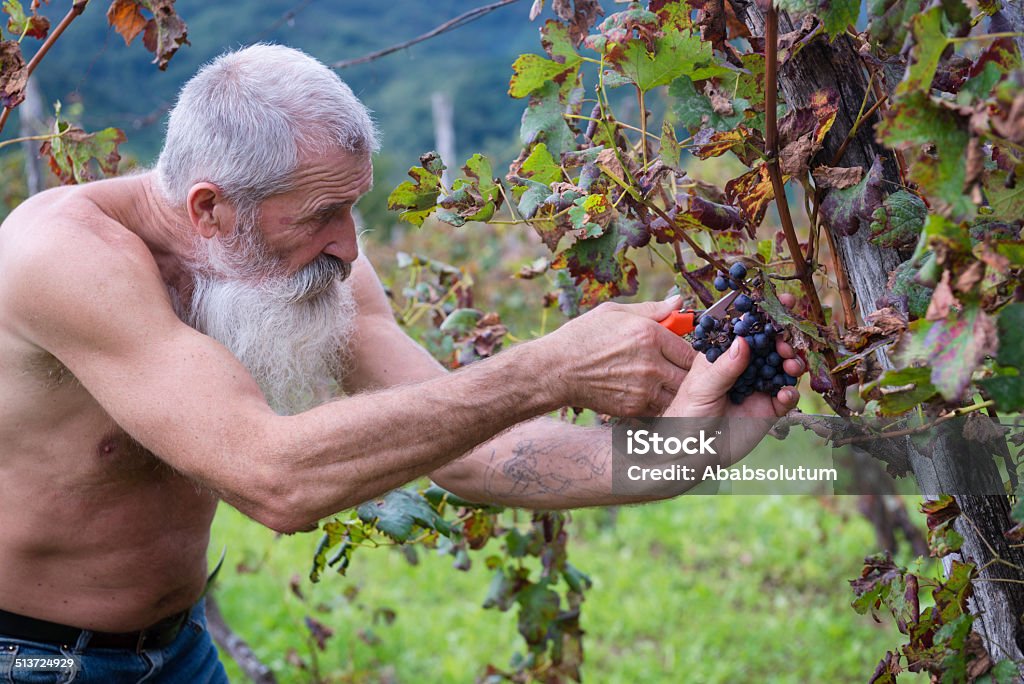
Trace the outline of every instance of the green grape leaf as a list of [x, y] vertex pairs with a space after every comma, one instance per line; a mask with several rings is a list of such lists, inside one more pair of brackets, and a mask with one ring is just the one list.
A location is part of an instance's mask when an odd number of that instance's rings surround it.
[[781, 303], [777, 296], [775, 287], [770, 279], [765, 279], [762, 291], [763, 298], [759, 303], [762, 310], [776, 323], [785, 327], [793, 327], [817, 342], [824, 344], [825, 340], [812, 322], [794, 317], [793, 312]]
[[[988, 683], [984, 681], [984, 677], [977, 680], [977, 684], [1012, 684], [1018, 680], [1020, 672], [1017, 665], [1013, 660], [1005, 659], [998, 662], [985, 676], [991, 679]], [[981, 3], [981, 7], [984, 11], [985, 6], [993, 3]], [[997, 8], [1001, 7], [1001, 3], [995, 2]]]
[[675, 131], [670, 121], [664, 120], [662, 128], [662, 133], [659, 146], [659, 157], [662, 163], [669, 168], [676, 170], [680, 170], [680, 165], [681, 147], [676, 136]]
[[0, 106], [10, 108], [18, 106], [24, 99], [24, 93], [28, 79], [28, 70], [20, 46], [16, 41], [6, 40], [0, 40]]
[[558, 163], [548, 150], [547, 145], [542, 142], [535, 145], [528, 156], [523, 162], [519, 170], [519, 175], [547, 186], [563, 179], [563, 173]]
[[1014, 412], [1024, 410], [1024, 372], [1011, 368], [1000, 368], [995, 376], [978, 381], [980, 385], [986, 390], [995, 403], [998, 410], [1006, 412]]
[[375, 525], [377, 530], [396, 541], [403, 542], [408, 541], [417, 527], [434, 530], [446, 536], [451, 535], [451, 525], [440, 516], [423, 496], [416, 492], [406, 489], [396, 489], [385, 495], [382, 499], [361, 504], [356, 510], [358, 516], [364, 523]]
[[972, 101], [987, 99], [1003, 75], [1004, 71], [996, 61], [988, 61], [983, 64], [980, 73], [968, 79], [961, 88], [957, 98], [958, 103], [965, 105], [970, 105]]
[[909, 260], [900, 264], [893, 272], [890, 277], [888, 287], [895, 295], [907, 297], [907, 305], [910, 316], [914, 318], [924, 317], [932, 296], [932, 288], [922, 285], [915, 280], [918, 271]]
[[549, 151], [556, 156], [575, 148], [576, 134], [570, 129], [563, 116], [565, 109], [560, 86], [553, 82], [548, 82], [530, 95], [529, 105], [522, 118], [520, 135], [523, 145], [527, 146], [539, 141], [545, 142]]
[[452, 311], [444, 320], [439, 327], [440, 331], [460, 335], [467, 335], [475, 329], [478, 323], [483, 316], [482, 312], [476, 309], [468, 308], [459, 308]]
[[731, 75], [731, 71], [716, 64], [710, 43], [703, 42], [699, 35], [670, 28], [654, 40], [653, 49], [643, 39], [633, 39], [624, 44], [611, 44], [605, 53], [605, 59], [625, 80], [645, 92], [662, 85], [667, 85], [680, 76], [687, 76], [693, 80], [701, 80], [719, 76]]
[[589, 307], [616, 296], [636, 294], [638, 288], [637, 267], [626, 255], [628, 247], [628, 236], [621, 234], [616, 223], [616, 230], [606, 230], [600, 237], [579, 240], [570, 247], [555, 256], [551, 265], [551, 269], [567, 269], [575, 281], [582, 289], [580, 302], [582, 306]]
[[932, 368], [926, 367], [909, 367], [901, 369], [887, 371], [882, 377], [863, 387], [861, 394], [864, 399], [872, 398], [878, 400], [881, 415], [899, 415], [934, 397], [938, 391], [931, 381]]
[[578, 64], [582, 61], [582, 57], [577, 52], [568, 26], [554, 20], [547, 20], [540, 30], [542, 46], [551, 59], [558, 63], [567, 64], [573, 63]]
[[972, 247], [968, 230], [963, 226], [936, 214], [929, 214], [926, 219], [923, 234], [923, 239], [927, 245], [940, 246], [955, 253], [970, 254]]
[[911, 343], [907, 355], [913, 359], [921, 359], [932, 365], [930, 380], [945, 400], [954, 401], [960, 398], [970, 383], [972, 374], [986, 356], [994, 353], [996, 348], [996, 324], [976, 303], [967, 303], [961, 312], [952, 311], [945, 319], [934, 321], [920, 320], [911, 324]]
[[708, 96], [697, 91], [692, 79], [687, 76], [680, 76], [671, 82], [668, 93], [671, 98], [673, 114], [678, 122], [692, 133], [706, 127], [716, 131], [729, 131], [745, 119], [745, 111], [750, 108], [750, 102], [742, 98], [737, 98], [731, 101], [733, 115], [717, 113]]
[[603, 53], [616, 47], [623, 45], [636, 36], [643, 40], [653, 49], [655, 37], [661, 32], [662, 28], [661, 18], [655, 13], [643, 8], [637, 3], [631, 3], [625, 10], [612, 14], [605, 19], [598, 28], [598, 33], [588, 36], [584, 42], [585, 46], [599, 53]]
[[575, 236], [579, 239], [595, 238], [603, 234], [609, 223], [616, 213], [607, 195], [601, 194], [592, 194], [578, 198], [568, 212], [575, 231]]
[[514, 75], [511, 77], [508, 92], [513, 98], [522, 98], [538, 90], [551, 81], [562, 84], [568, 75], [577, 69], [582, 59], [577, 55], [575, 60], [562, 63], [544, 58], [533, 54], [525, 54], [519, 56], [513, 64]]
[[19, 38], [23, 35], [38, 39], [45, 39], [50, 26], [49, 20], [45, 17], [37, 14], [37, 8], [33, 5], [31, 15], [26, 15], [20, 0], [4, 0], [3, 9], [10, 17], [7, 24], [7, 29], [10, 34]]
[[451, 193], [441, 199], [438, 203], [442, 210], [437, 213], [438, 218], [454, 226], [462, 226], [468, 221], [488, 221], [502, 201], [500, 189], [494, 178], [490, 162], [480, 154], [474, 154], [462, 168], [467, 177], [456, 180]]
[[899, 53], [902, 48], [912, 18], [919, 13], [925, 4], [924, 0], [869, 0], [867, 9], [868, 25], [868, 32], [875, 44], [887, 54], [892, 55]]
[[905, 569], [894, 564], [892, 558], [887, 554], [877, 554], [865, 559], [865, 564], [858, 579], [850, 580], [851, 587], [857, 598], [852, 604], [857, 613], [864, 614], [870, 612], [875, 617], [882, 603], [887, 600], [890, 596], [903, 594], [905, 590]]
[[833, 39], [838, 35], [845, 32], [848, 26], [855, 25], [860, 9], [860, 0], [778, 0], [776, 4], [780, 9], [796, 15], [813, 14], [819, 18], [829, 36]]
[[521, 189], [517, 207], [521, 215], [527, 219], [533, 219], [537, 214], [539, 209], [551, 193], [549, 185], [528, 179], [523, 179], [517, 187], [517, 191]]
[[949, 207], [955, 217], [970, 217], [975, 212], [975, 205], [964, 192], [966, 169], [964, 162], [969, 138], [966, 119], [949, 109], [934, 102], [925, 94], [911, 93], [898, 100], [875, 129], [879, 142], [901, 149], [918, 146], [918, 153], [910, 167], [910, 178], [919, 184], [932, 201], [933, 206]]
[[885, 198], [881, 206], [873, 212], [870, 227], [870, 242], [885, 248], [903, 248], [916, 244], [924, 225], [927, 212], [927, 208], [924, 203], [917, 195], [901, 189]]
[[991, 210], [991, 217], [1013, 222], [1024, 216], [1024, 183], [1018, 182], [1007, 188], [1007, 173], [997, 169], [986, 172], [983, 176], [982, 185]]
[[408, 172], [414, 181], [404, 181], [391, 192], [387, 201], [388, 210], [401, 210], [400, 219], [420, 227], [426, 218], [434, 211], [441, 188], [440, 177], [444, 167], [437, 152], [430, 152], [419, 157], [423, 167], [412, 167]]
[[873, 212], [882, 205], [883, 171], [880, 158], [876, 157], [867, 173], [856, 185], [843, 189], [830, 189], [820, 205], [821, 217], [829, 226], [845, 235], [853, 235], [859, 230], [862, 224], [867, 224], [871, 221]]
[[896, 89], [898, 95], [918, 91], [928, 94], [942, 54], [948, 44], [948, 39], [943, 30], [942, 24], [944, 12], [942, 6], [937, 6], [915, 16], [911, 22], [911, 29], [915, 37], [910, 58], [911, 62], [904, 80], [899, 83]]
[[1024, 371], [1024, 346], [1020, 341], [1021, 332], [1024, 331], [1024, 303], [1013, 303], [1003, 308], [999, 314], [997, 324], [999, 343], [999, 348], [997, 359], [1001, 365], [1012, 366]]
[[499, 567], [495, 572], [482, 605], [486, 609], [496, 608], [502, 611], [507, 611], [513, 604], [515, 597], [515, 592], [516, 582], [510, 575], [506, 573], [504, 568]]
[[559, 595], [544, 585], [531, 583], [517, 593], [515, 599], [520, 607], [518, 619], [518, 630], [528, 644], [532, 647], [536, 647], [544, 643], [552, 622], [558, 617], [560, 602]]
[[[348, 539], [350, 535], [349, 526], [336, 518], [323, 525], [323, 534], [314, 552], [313, 563], [309, 575], [310, 581], [315, 583], [319, 581], [324, 570], [329, 564], [333, 566], [340, 563], [337, 571], [343, 575], [351, 557], [353, 548]], [[339, 545], [342, 544], [338, 551], [329, 560], [327, 555], [330, 550]]]
[[124, 132], [116, 128], [109, 128], [93, 133], [87, 133], [80, 128], [58, 120], [55, 126], [55, 136], [47, 140], [41, 145], [40, 154], [47, 158], [52, 172], [65, 184], [73, 184], [91, 181], [97, 177], [92, 168], [94, 159], [101, 173], [108, 175], [116, 175], [120, 157], [118, 145], [126, 140]]
[[935, 606], [943, 622], [949, 623], [967, 613], [967, 601], [973, 590], [972, 581], [975, 575], [975, 566], [971, 563], [965, 563], [954, 559], [946, 581], [933, 591]]

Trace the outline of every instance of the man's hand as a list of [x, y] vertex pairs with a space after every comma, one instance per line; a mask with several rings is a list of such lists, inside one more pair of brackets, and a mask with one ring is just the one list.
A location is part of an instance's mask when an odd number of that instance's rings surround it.
[[[737, 337], [728, 350], [712, 363], [699, 353], [695, 355], [675, 398], [664, 413], [664, 417], [720, 417], [729, 419], [731, 453], [723, 465], [731, 465], [749, 453], [765, 435], [775, 419], [784, 415], [796, 406], [800, 395], [796, 387], [784, 387], [774, 396], [759, 391], [745, 398], [742, 404], [735, 405], [726, 397], [729, 390], [746, 369], [750, 359], [751, 350], [742, 337]], [[775, 349], [783, 359], [783, 370], [796, 378], [806, 370], [803, 361], [797, 358], [792, 346], [778, 339]], [[795, 301], [791, 295], [783, 295], [779, 298], [786, 307], [792, 306]]]
[[665, 301], [630, 304], [604, 303], [536, 342], [544, 346], [549, 365], [538, 369], [541, 381], [550, 383], [555, 396], [563, 397], [565, 405], [582, 407], [617, 416], [651, 416], [660, 414], [672, 401], [697, 353], [685, 341], [657, 323], [679, 307], [679, 298], [675, 297]]

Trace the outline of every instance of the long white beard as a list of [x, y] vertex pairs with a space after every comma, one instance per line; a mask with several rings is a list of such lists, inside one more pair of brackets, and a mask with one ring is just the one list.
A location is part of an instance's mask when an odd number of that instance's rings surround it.
[[350, 283], [343, 281], [348, 272], [337, 260], [323, 255], [293, 276], [263, 275], [254, 283], [250, 273], [240, 274], [223, 260], [225, 246], [214, 240], [203, 240], [207, 245], [205, 263], [194, 275], [194, 288], [186, 321], [193, 327], [219, 341], [248, 369], [262, 389], [269, 404], [279, 414], [295, 414], [321, 403], [335, 392], [347, 369], [350, 341], [355, 330], [356, 306]]

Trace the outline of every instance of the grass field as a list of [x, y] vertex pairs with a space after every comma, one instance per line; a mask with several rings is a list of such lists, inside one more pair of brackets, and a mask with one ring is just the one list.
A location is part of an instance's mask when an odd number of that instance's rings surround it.
[[[644, 506], [576, 511], [569, 558], [595, 581], [583, 607], [585, 682], [624, 684], [668, 682], [865, 682], [883, 653], [901, 642], [891, 622], [881, 626], [851, 610], [848, 580], [858, 575], [862, 557], [874, 551], [874, 533], [856, 513], [854, 497], [766, 496], [692, 496]], [[324, 682], [473, 682], [488, 662], [504, 668], [520, 643], [513, 614], [480, 609], [491, 576], [479, 557], [468, 574], [453, 570], [450, 557], [424, 553], [415, 567], [394, 547], [358, 551], [346, 578], [331, 573], [315, 586], [305, 577], [318, 535], [277, 536], [223, 505], [214, 526], [211, 557], [226, 544], [229, 554], [215, 593], [228, 622], [274, 670], [282, 683], [314, 681], [290, 650], [309, 665], [313, 649], [304, 619], [309, 614], [335, 632], [315, 658]], [[233, 682], [245, 680], [233, 663], [224, 658]], [[304, 601], [288, 588], [295, 575]]]

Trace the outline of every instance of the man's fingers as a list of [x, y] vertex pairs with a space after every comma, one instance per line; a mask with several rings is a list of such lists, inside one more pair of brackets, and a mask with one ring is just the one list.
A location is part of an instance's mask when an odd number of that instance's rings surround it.
[[792, 359], [786, 359], [783, 363], [783, 370], [790, 375], [797, 378], [805, 370], [805, 366], [802, 360], [798, 358], [794, 358]]
[[787, 387], [780, 390], [776, 396], [772, 398], [773, 407], [777, 416], [782, 417], [796, 406], [800, 398], [799, 391], [792, 387]]
[[[697, 353], [688, 342], [666, 329], [665, 331], [669, 335], [664, 337], [661, 348], [662, 354], [666, 360], [684, 371], [687, 371], [691, 368]], [[682, 377], [680, 377], [678, 382], [682, 382]]]
[[624, 310], [630, 313], [651, 319], [656, 321], [660, 321], [667, 317], [674, 311], [678, 311], [681, 305], [682, 299], [678, 294], [663, 301], [653, 301], [619, 305]]
[[690, 400], [702, 403], [712, 403], [725, 395], [744, 371], [749, 363], [750, 350], [742, 337], [736, 337], [728, 350], [712, 363], [707, 362], [706, 359], [697, 359], [693, 365], [697, 366], [693, 371], [694, 376], [686, 388]]

